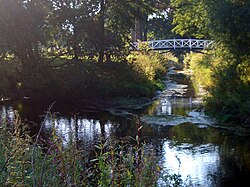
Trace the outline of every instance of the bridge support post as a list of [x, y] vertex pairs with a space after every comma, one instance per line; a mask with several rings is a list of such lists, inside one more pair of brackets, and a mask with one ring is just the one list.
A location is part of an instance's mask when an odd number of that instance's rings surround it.
[[189, 40], [189, 48], [192, 49], [192, 41], [190, 37]]

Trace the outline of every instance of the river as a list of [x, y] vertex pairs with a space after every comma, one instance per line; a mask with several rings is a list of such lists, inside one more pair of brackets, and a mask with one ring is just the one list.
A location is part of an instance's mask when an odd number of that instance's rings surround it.
[[[28, 100], [18, 101], [0, 105], [1, 120], [10, 121], [14, 120], [15, 110], [19, 111], [20, 116], [28, 121], [34, 121], [35, 123], [29, 122], [33, 134], [37, 133], [42, 122], [44, 122], [44, 127], [43, 136], [46, 136], [51, 129], [52, 120], [55, 125], [57, 134], [62, 136], [65, 146], [70, 140], [71, 131], [86, 146], [93, 145], [102, 138], [116, 137], [119, 138], [128, 136], [135, 137], [138, 132], [138, 125], [133, 118], [136, 114], [140, 119], [140, 125], [142, 128], [140, 132], [140, 137], [145, 146], [152, 147], [156, 152], [159, 159], [159, 163], [167, 174], [178, 174], [183, 182], [183, 186], [222, 187], [237, 187], [246, 185], [250, 176], [250, 138], [237, 136], [227, 131], [219, 130], [209, 126], [217, 121], [205, 115], [202, 107], [200, 98], [194, 97], [194, 89], [189, 77], [171, 68], [165, 81], [167, 89], [162, 92], [159, 92], [153, 104], [140, 111], [121, 111], [111, 114], [107, 111], [100, 111], [95, 108], [87, 107], [83, 105], [69, 105], [54, 103], [51, 112], [58, 112], [53, 116], [48, 116], [44, 120], [44, 116], [49, 104], [45, 102], [37, 103], [33, 103]], [[161, 186], [161, 180], [158, 185]]]

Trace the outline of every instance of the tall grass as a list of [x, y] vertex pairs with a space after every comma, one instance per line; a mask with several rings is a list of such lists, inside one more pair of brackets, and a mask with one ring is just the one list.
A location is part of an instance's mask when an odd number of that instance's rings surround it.
[[90, 150], [86, 150], [86, 148], [81, 146], [78, 140], [73, 138], [66, 144], [63, 143], [63, 138], [56, 134], [55, 128], [52, 128], [50, 137], [46, 139], [41, 138], [39, 133], [32, 138], [29, 134], [27, 125], [23, 124], [16, 113], [15, 119], [12, 124], [3, 123], [1, 126], [0, 141], [0, 183], [4, 186], [66, 186], [98, 186], [103, 187], [114, 186], [157, 186], [159, 183], [159, 178], [162, 176], [161, 184], [171, 181], [161, 174], [161, 168], [158, 164], [158, 159], [155, 154], [153, 149], [149, 148], [140, 141], [139, 132], [141, 127], [138, 128], [138, 136], [131, 142], [131, 138], [126, 138], [121, 140], [117, 140], [113, 138], [103, 140], [98, 144], [94, 145]]

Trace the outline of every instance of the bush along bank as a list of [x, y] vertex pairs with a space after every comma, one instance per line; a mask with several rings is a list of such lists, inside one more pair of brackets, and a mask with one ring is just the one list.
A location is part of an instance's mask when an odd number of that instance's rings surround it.
[[119, 97], [127, 98], [152, 97], [157, 89], [162, 89], [163, 87], [161, 80], [165, 75], [167, 67], [167, 57], [168, 56], [153, 52], [143, 53], [137, 52], [129, 55], [126, 60], [114, 61], [102, 63], [98, 63], [92, 60], [81, 60], [76, 62], [70, 61], [66, 63], [62, 62], [66, 59], [62, 59], [57, 65], [44, 63], [36, 66], [29, 70], [25, 67], [15, 58], [9, 58], [8, 63], [2, 62], [0, 64], [1, 68], [1, 84], [0, 82], [1, 97], [29, 97], [37, 99], [45, 98], [56, 99], [95, 99], [108, 100]]
[[238, 57], [231, 55], [223, 48], [218, 48], [214, 51], [206, 52], [205, 54], [197, 53], [190, 53], [185, 56], [184, 63], [192, 70], [194, 81], [200, 85], [207, 90], [209, 94], [205, 96], [205, 101], [207, 112], [214, 116], [222, 122], [239, 126], [246, 127], [250, 127], [250, 66], [249, 55]]

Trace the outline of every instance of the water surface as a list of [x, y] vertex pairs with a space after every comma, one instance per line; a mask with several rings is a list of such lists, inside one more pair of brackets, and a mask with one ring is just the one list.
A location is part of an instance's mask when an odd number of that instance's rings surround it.
[[[159, 163], [166, 173], [179, 175], [183, 182], [183, 186], [222, 187], [246, 186], [250, 175], [250, 138], [236, 136], [227, 132], [209, 127], [210, 119], [203, 112], [199, 99], [195, 98], [191, 83], [189, 79], [181, 74], [172, 71], [170, 76], [166, 80], [167, 89], [159, 94], [155, 102], [143, 112], [128, 111], [133, 112], [143, 119], [147, 115], [154, 123], [150, 121], [145, 121], [140, 123], [143, 127], [140, 134], [141, 142], [145, 142], [145, 146], [153, 147], [159, 159]], [[135, 137], [138, 133], [138, 125], [133, 117], [129, 116], [117, 116], [82, 105], [75, 106], [55, 103], [52, 109], [51, 113], [58, 112], [54, 115], [46, 115], [45, 112], [50, 104], [45, 102], [39, 103], [33, 103], [27, 100], [0, 105], [1, 122], [11, 123], [15, 115], [15, 110], [18, 110], [22, 118], [36, 123], [29, 122], [32, 134], [37, 134], [41, 124], [43, 124], [43, 131], [42, 136], [49, 137], [53, 124], [58, 135], [62, 137], [65, 147], [70, 140], [76, 140], [86, 147], [91, 146], [96, 143], [100, 142], [100, 139], [106, 139], [110, 137], [115, 137], [120, 138], [128, 136]]]

